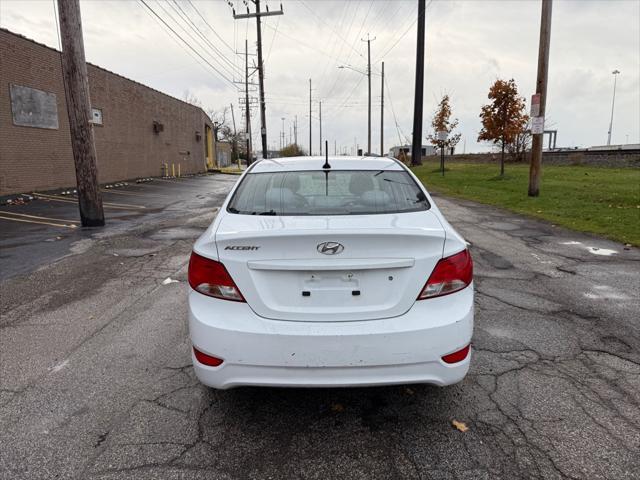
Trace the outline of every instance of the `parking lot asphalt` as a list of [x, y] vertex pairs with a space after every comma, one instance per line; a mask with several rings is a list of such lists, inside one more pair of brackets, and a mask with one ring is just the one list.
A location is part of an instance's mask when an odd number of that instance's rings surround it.
[[[146, 207], [108, 210], [109, 227], [91, 230], [0, 220], [2, 255], [0, 342], [0, 479], [76, 478], [80, 479], [383, 478], [438, 479], [551, 478], [628, 479], [640, 477], [640, 250], [470, 202], [435, 197], [447, 218], [470, 243], [475, 264], [476, 318], [471, 372], [463, 382], [452, 387], [410, 386], [324, 390], [249, 388], [218, 392], [199, 385], [192, 372], [186, 318], [186, 268], [192, 242], [206, 228], [236, 178], [218, 175], [124, 187], [121, 194], [105, 194], [105, 201]], [[75, 220], [75, 205], [62, 202], [39, 200], [23, 207], [2, 207], [26, 215]], [[469, 428], [463, 432], [452, 426], [454, 420]]]

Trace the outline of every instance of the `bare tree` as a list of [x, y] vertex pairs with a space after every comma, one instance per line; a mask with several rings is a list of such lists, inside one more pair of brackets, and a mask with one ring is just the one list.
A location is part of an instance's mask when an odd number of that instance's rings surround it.
[[521, 162], [525, 160], [526, 153], [531, 150], [531, 144], [532, 138], [530, 128], [530, 121], [528, 120], [522, 131], [518, 133], [513, 141], [506, 146], [506, 149], [513, 161]]

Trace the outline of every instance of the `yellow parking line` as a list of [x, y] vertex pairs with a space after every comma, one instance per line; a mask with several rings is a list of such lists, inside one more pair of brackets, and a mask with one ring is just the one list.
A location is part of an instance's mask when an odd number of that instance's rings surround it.
[[31, 215], [1, 210], [0, 209], [0, 214], [13, 215], [17, 216], [37, 219], [44, 220], [48, 220], [64, 222], [73, 223], [82, 223], [78, 220], [72, 220], [57, 218], [38, 216]]
[[77, 226], [75, 225], [69, 225], [38, 221], [34, 220], [21, 219], [2, 216], [0, 214], [0, 219], [8, 220], [12, 221], [28, 223], [44, 225], [48, 225], [57, 227], [66, 228], [77, 228]]
[[[54, 195], [43, 194], [34, 192], [33, 195], [39, 197], [47, 199], [61, 201], [65, 202], [78, 203], [74, 200], [72, 200], [68, 197], [62, 197]], [[114, 208], [122, 208], [126, 209], [130, 208], [139, 209], [146, 209], [146, 206], [141, 206], [121, 203], [103, 202], [103, 205], [108, 206]], [[75, 196], [71, 198], [76, 198]]]

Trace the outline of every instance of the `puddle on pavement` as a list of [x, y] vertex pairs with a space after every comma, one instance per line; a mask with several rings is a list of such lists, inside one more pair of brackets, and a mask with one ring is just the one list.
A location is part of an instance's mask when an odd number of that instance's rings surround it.
[[148, 237], [155, 240], [184, 240], [195, 239], [203, 233], [204, 229], [188, 228], [183, 228], [178, 227], [174, 228], [161, 229], [157, 231]]
[[616, 291], [614, 288], [606, 285], [597, 285], [593, 287], [592, 291], [584, 293], [584, 297], [595, 300], [607, 299], [618, 300], [627, 300], [631, 298], [627, 294]]
[[585, 245], [578, 241], [568, 241], [566, 242], [561, 242], [562, 245], [574, 246], [578, 246], [585, 249], [590, 253], [596, 255], [605, 256], [609, 256], [619, 253], [615, 250], [590, 246]]
[[489, 222], [483, 225], [487, 226], [486, 227], [498, 230], [504, 231], [508, 231], [515, 230], [521, 228], [521, 225], [517, 225], [512, 223], [506, 222]]

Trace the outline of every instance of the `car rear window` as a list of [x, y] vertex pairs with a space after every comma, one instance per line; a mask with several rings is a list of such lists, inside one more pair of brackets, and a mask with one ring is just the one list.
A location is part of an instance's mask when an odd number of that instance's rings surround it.
[[317, 215], [357, 215], [398, 213], [428, 210], [430, 206], [426, 196], [409, 174], [404, 171], [371, 170], [373, 171], [330, 170], [326, 171], [299, 171], [256, 173], [250, 173], [245, 176], [233, 196], [226, 210], [233, 214], [288, 216]]

